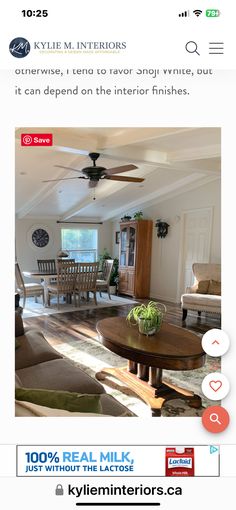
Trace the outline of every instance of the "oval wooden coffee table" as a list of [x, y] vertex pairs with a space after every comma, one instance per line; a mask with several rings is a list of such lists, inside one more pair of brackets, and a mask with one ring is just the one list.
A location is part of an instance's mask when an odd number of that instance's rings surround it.
[[104, 369], [96, 374], [97, 380], [105, 380], [107, 375], [114, 376], [124, 383], [152, 408], [153, 416], [160, 416], [162, 407], [165, 401], [177, 398], [181, 398], [187, 400], [190, 406], [197, 408], [201, 407], [201, 398], [192, 392], [162, 381], [162, 369], [178, 371], [183, 370], [193, 370], [202, 367], [205, 362], [205, 354], [201, 346], [201, 339], [195, 334], [185, 329], [167, 323], [163, 323], [160, 331], [152, 336], [141, 335], [136, 326], [131, 326], [124, 317], [113, 317], [104, 319], [98, 322], [96, 327], [102, 344], [111, 351], [128, 360], [127, 367], [123, 368], [113, 367]]

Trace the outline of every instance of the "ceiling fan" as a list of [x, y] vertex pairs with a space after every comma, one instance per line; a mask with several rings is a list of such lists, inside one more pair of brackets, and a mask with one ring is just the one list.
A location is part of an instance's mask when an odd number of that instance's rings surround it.
[[[43, 183], [47, 182], [67, 180], [72, 179], [85, 179], [89, 180], [89, 188], [95, 188], [100, 180], [105, 179], [117, 181], [134, 182], [143, 182], [144, 178], [140, 178], [116, 175], [125, 172], [137, 169], [138, 167], [132, 164], [129, 164], [117, 167], [106, 169], [105, 167], [96, 165], [96, 162], [100, 155], [100, 153], [94, 152], [86, 153], [90, 158], [93, 164], [80, 170], [70, 167], [59, 165], [55, 165], [55, 167], [67, 169], [84, 174], [79, 176], [59, 179], [44, 180]], [[81, 154], [85, 155], [85, 151], [81, 151]]]

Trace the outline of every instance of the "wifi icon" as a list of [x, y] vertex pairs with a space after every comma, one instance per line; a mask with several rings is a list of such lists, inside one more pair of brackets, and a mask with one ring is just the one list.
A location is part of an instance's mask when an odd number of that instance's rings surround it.
[[197, 9], [192, 12], [198, 17], [202, 14], [202, 10]]

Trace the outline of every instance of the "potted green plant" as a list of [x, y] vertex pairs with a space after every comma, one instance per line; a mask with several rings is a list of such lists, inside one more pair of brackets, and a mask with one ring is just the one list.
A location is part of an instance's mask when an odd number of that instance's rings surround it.
[[138, 211], [134, 213], [133, 217], [135, 220], [139, 220], [143, 218], [143, 213], [142, 211]]
[[146, 304], [141, 304], [131, 309], [127, 316], [127, 320], [133, 325], [138, 325], [139, 331], [140, 333], [148, 336], [156, 333], [160, 329], [163, 318], [164, 313], [166, 313], [166, 308], [164, 304], [151, 301]]

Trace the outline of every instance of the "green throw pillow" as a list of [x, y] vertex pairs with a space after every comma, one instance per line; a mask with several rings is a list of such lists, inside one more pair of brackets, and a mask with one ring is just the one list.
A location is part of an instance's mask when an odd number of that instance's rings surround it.
[[98, 413], [98, 414], [102, 412], [102, 408], [100, 400], [100, 395], [81, 394], [73, 392], [66, 391], [52, 390], [41, 389], [23, 388], [16, 388], [15, 392], [15, 396], [16, 400], [25, 401], [52, 408], [61, 409], [67, 410], [71, 412], [79, 412]]

